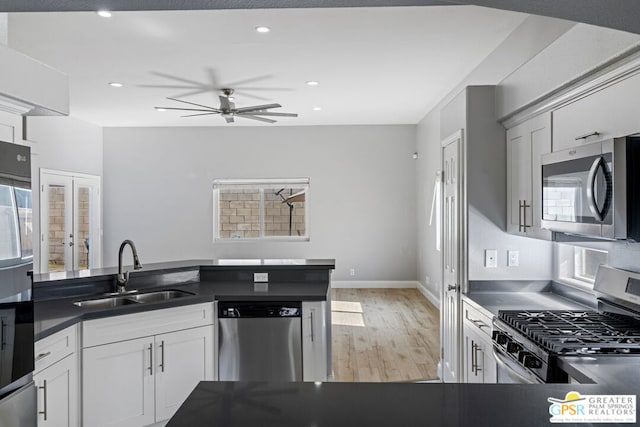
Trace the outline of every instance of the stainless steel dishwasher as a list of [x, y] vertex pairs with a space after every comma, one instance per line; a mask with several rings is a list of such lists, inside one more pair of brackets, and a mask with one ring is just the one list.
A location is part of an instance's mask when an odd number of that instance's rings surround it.
[[301, 318], [301, 302], [224, 302], [218, 302], [219, 331], [218, 354], [218, 373], [220, 381], [302, 381]]

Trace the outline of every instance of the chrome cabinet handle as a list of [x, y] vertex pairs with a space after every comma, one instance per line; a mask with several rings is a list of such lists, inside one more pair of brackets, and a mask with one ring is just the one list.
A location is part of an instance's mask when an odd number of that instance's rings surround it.
[[469, 318], [470, 321], [475, 324], [478, 328], [489, 327], [488, 325], [483, 322], [479, 320], [471, 319]]
[[148, 351], [149, 349], [149, 368], [148, 366], [149, 374], [152, 375], [153, 375], [153, 344], [149, 344]]
[[474, 368], [476, 377], [478, 374], [478, 372], [482, 371], [482, 369], [478, 361], [478, 351], [480, 351], [480, 345], [476, 344], [473, 350], [473, 351], [475, 355], [475, 364]]
[[526, 232], [527, 230], [527, 228], [531, 228], [531, 226], [527, 224], [526, 209], [526, 208], [530, 208], [532, 207], [531, 204], [527, 204], [526, 200], [523, 200], [523, 206], [522, 204], [523, 214], [523, 219], [522, 223], [523, 231]]
[[315, 327], [314, 316], [313, 317], [314, 312], [312, 309], [310, 312], [310, 323], [311, 337], [311, 341], [313, 342], [315, 341], [314, 336], [314, 331]]
[[41, 360], [45, 358], [50, 355], [51, 355], [51, 351], [48, 352], [39, 354], [36, 358], [35, 360], [36, 362]]
[[43, 415], [43, 420], [47, 422], [47, 380], [43, 380], [43, 384], [42, 386], [38, 386], [39, 389], [43, 390], [43, 410], [38, 412], [38, 414]]
[[161, 341], [160, 347], [161, 351], [161, 362], [159, 366], [160, 366], [161, 372], [164, 372], [165, 370], [165, 361], [164, 348], [165, 346], [164, 341]]
[[522, 232], [522, 207], [523, 205], [522, 200], [520, 200], [518, 201], [519, 205], [519, 232]]
[[595, 131], [593, 132], [579, 136], [574, 139], [577, 141], [582, 139], [586, 139], [585, 140], [592, 136], [598, 136], [601, 134], [597, 131]]
[[474, 370], [476, 365], [475, 358], [475, 344], [472, 339], [471, 344], [471, 372], [477, 375]]

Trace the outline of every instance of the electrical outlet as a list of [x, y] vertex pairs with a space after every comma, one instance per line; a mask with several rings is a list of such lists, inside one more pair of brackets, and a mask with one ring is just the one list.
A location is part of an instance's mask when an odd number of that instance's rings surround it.
[[497, 263], [498, 265], [497, 259], [498, 253], [497, 255], [497, 250], [493, 249], [486, 249], [485, 252], [485, 267], [488, 268], [497, 268]]
[[354, 267], [353, 269], [352, 267], [349, 271], [350, 276], [355, 276], [356, 274]]
[[268, 282], [268, 273], [264, 272], [265, 273], [254, 273], [254, 282]]
[[519, 266], [519, 251], [515, 251], [509, 250], [508, 253], [508, 266], [513, 267]]

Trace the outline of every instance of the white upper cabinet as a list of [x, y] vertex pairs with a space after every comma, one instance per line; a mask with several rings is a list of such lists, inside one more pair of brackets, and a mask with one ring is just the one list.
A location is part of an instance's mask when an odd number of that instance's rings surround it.
[[630, 77], [613, 84], [563, 107], [553, 111], [553, 151], [559, 151], [586, 143], [627, 135], [640, 132], [640, 117], [635, 107], [640, 89], [640, 74], [635, 74]]
[[544, 113], [512, 128], [507, 131], [507, 231], [514, 234], [545, 239], [551, 239], [551, 232], [541, 229], [541, 167], [540, 156], [551, 151], [551, 113]]

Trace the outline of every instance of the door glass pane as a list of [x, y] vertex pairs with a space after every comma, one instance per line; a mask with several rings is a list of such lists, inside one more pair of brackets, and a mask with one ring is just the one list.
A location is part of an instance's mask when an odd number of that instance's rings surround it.
[[78, 239], [76, 239], [76, 243], [78, 251], [78, 268], [81, 270], [90, 268], [90, 260], [89, 256], [90, 252], [90, 245], [91, 241], [90, 236], [91, 225], [90, 223], [92, 206], [91, 205], [91, 188], [82, 186], [78, 188], [78, 196], [77, 207], [78, 211], [77, 218]]
[[13, 188], [5, 185], [0, 185], [0, 260], [16, 259], [20, 257], [19, 248], [19, 233], [17, 217], [12, 189]]
[[266, 188], [264, 191], [264, 212], [265, 236], [306, 236], [306, 221], [305, 214], [306, 194], [304, 188], [289, 187], [281, 188]]
[[22, 254], [22, 258], [28, 258], [33, 256], [33, 223], [32, 194], [30, 189], [15, 188], [15, 194], [18, 211], [18, 216], [20, 228], [20, 235]]
[[64, 185], [58, 185], [52, 184], [47, 187], [49, 201], [48, 222], [48, 249], [49, 257], [48, 264], [49, 272], [57, 272], [71, 270], [71, 268], [65, 268], [65, 238], [66, 234], [65, 225], [65, 198], [71, 196], [66, 193]]

